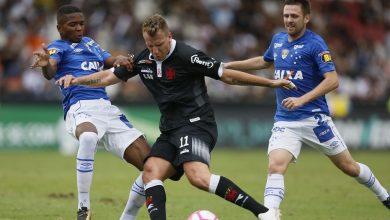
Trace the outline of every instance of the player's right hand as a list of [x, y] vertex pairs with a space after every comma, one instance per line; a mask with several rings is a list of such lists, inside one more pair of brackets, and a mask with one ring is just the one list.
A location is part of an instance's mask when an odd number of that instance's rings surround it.
[[73, 85], [76, 85], [77, 83], [77, 78], [72, 75], [66, 75], [62, 77], [55, 82], [55, 84], [59, 85], [60, 86], [64, 86], [62, 87], [67, 88]]
[[47, 47], [43, 42], [42, 47], [43, 51], [37, 51], [33, 52], [34, 57], [35, 55], [35, 60], [33, 64], [32, 63], [31, 68], [42, 67], [48, 66], [49, 62], [50, 55]]
[[133, 61], [134, 56], [133, 54], [128, 54], [127, 56], [117, 55], [115, 61], [113, 65], [115, 67], [124, 66], [128, 69], [127, 70], [131, 72], [133, 69], [134, 63], [134, 59]]
[[286, 79], [279, 79], [277, 80], [272, 80], [272, 83], [270, 87], [275, 88], [282, 87], [289, 90], [292, 89], [296, 90], [298, 89], [293, 82], [290, 81]]

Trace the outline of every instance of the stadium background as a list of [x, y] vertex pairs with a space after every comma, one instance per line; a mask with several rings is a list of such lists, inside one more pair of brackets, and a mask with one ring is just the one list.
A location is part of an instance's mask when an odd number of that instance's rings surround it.
[[[136, 53], [145, 47], [139, 28], [144, 17], [156, 12], [163, 14], [167, 19], [175, 39], [184, 41], [223, 61], [242, 59], [260, 55], [264, 52], [273, 34], [283, 29], [281, 13], [281, 1], [275, 0], [154, 0], [104, 0], [89, 1], [85, 0], [65, 1], [41, 0], [0, 0], [0, 149], [25, 149], [58, 148], [68, 152], [73, 152], [75, 144], [65, 133], [62, 120], [61, 95], [52, 81], [46, 81], [39, 70], [30, 69], [33, 51], [39, 50], [42, 42], [49, 42], [59, 37], [56, 28], [55, 10], [62, 4], [73, 3], [81, 7], [86, 16], [86, 34], [94, 39], [113, 54]], [[390, 98], [390, 2], [385, 0], [312, 0], [312, 19], [309, 27], [323, 36], [328, 43], [339, 74], [340, 88], [328, 96], [336, 123], [348, 145], [352, 148], [390, 149]], [[219, 123], [219, 147], [250, 148], [258, 148], [266, 146], [272, 125], [274, 106], [274, 93], [272, 89], [250, 87], [230, 86], [211, 79], [207, 80], [209, 93], [216, 110], [217, 119]], [[137, 127], [145, 131], [151, 142], [158, 134], [158, 112], [151, 97], [137, 77], [130, 81], [108, 89], [113, 102], [121, 107]], [[254, 73], [270, 77], [272, 71], [259, 71]]]

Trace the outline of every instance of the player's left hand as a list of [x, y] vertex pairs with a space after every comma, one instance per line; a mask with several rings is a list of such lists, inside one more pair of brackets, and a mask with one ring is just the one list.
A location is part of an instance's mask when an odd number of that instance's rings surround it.
[[126, 56], [120, 55], [116, 56], [115, 62], [113, 64], [114, 67], [117, 67], [122, 66], [126, 67], [128, 71], [132, 71], [134, 63], [134, 59], [133, 61], [134, 56], [133, 54], [129, 54]]
[[291, 97], [284, 99], [281, 104], [283, 105], [282, 106], [290, 110], [292, 110], [300, 107], [304, 105], [305, 104], [302, 98], [298, 97]]

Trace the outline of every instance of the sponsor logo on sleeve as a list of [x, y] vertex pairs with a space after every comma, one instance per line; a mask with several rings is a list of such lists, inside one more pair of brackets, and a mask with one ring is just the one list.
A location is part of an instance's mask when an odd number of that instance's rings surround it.
[[329, 51], [325, 51], [319, 54], [320, 58], [321, 56], [322, 61], [326, 63], [328, 62], [332, 62], [332, 59]]
[[58, 49], [56, 48], [50, 48], [48, 49], [49, 55], [51, 55], [57, 53]]
[[211, 68], [214, 66], [214, 62], [212, 61], [205, 61], [200, 59], [197, 54], [193, 55], [191, 57], [191, 63], [196, 64], [198, 64], [206, 67], [210, 69]]

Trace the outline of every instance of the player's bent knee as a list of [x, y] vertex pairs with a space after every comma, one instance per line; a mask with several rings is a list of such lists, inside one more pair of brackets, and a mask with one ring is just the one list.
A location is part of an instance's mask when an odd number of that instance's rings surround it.
[[286, 171], [288, 167], [289, 162], [284, 161], [272, 160], [272, 161], [270, 160], [268, 168], [268, 173], [271, 174], [284, 174]]
[[142, 179], [144, 183], [147, 183], [156, 178], [154, 176], [153, 174], [154, 170], [153, 171], [153, 166], [147, 162], [144, 165], [143, 170], [144, 168], [143, 172]]
[[170, 170], [172, 165], [167, 161], [163, 159], [155, 157], [149, 157], [145, 163], [144, 165], [143, 178], [144, 183], [148, 183], [149, 181], [157, 179], [160, 180], [164, 180], [169, 176]]

